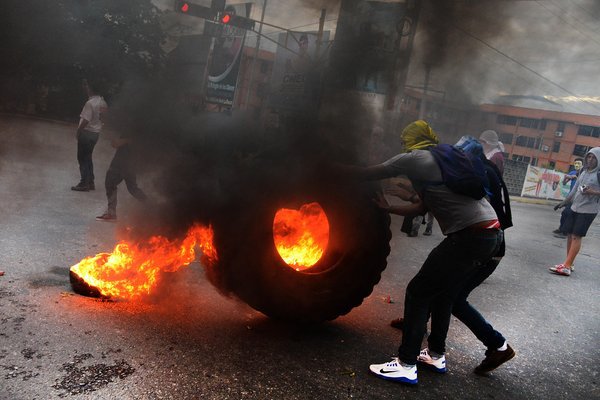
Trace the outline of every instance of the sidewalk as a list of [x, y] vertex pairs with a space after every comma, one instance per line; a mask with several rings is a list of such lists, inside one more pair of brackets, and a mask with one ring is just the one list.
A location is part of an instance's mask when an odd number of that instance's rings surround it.
[[532, 204], [548, 205], [552, 206], [557, 205], [559, 201], [558, 200], [550, 199], [545, 199], [528, 197], [514, 196], [510, 195], [510, 200], [514, 202], [518, 202]]

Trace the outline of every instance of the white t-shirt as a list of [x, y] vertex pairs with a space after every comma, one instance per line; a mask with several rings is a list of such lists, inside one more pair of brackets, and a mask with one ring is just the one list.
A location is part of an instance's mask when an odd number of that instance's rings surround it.
[[80, 115], [81, 120], [80, 121], [84, 119], [88, 121], [88, 123], [84, 130], [100, 133], [102, 126], [101, 114], [107, 111], [108, 107], [107, 104], [102, 97], [98, 95], [94, 95], [89, 98], [87, 102], [86, 102]]

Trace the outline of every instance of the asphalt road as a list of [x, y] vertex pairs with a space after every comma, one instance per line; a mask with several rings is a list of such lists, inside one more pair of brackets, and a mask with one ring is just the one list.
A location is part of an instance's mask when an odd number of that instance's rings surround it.
[[[59, 399], [379, 399], [402, 398], [437, 399], [600, 399], [599, 337], [600, 219], [596, 220], [576, 262], [576, 271], [568, 278], [549, 274], [547, 267], [564, 259], [566, 241], [552, 237], [551, 231], [557, 227], [559, 216], [549, 205], [513, 203], [515, 226], [507, 232], [508, 253], [495, 274], [472, 295], [471, 300], [517, 350], [517, 357], [485, 378], [471, 372], [484, 356], [484, 348], [457, 320], [452, 322], [448, 340], [448, 374], [420, 371], [418, 387], [408, 387], [380, 380], [368, 373], [368, 363], [384, 362], [396, 351], [401, 335], [387, 324], [402, 313], [404, 288], [430, 250], [442, 237], [437, 225], [432, 237], [409, 238], [399, 232], [401, 218], [393, 217], [392, 252], [380, 283], [360, 307], [330, 323], [309, 327], [277, 323], [235, 300], [221, 296], [207, 281], [197, 261], [162, 285], [161, 295], [140, 303], [102, 301], [73, 294], [69, 283], [68, 268], [90, 254], [113, 250], [118, 230], [127, 224], [127, 213], [136, 204], [121, 188], [119, 225], [94, 221], [105, 205], [103, 189], [81, 194], [68, 189], [78, 181], [73, 125], [0, 116], [0, 269], [6, 273], [0, 279], [0, 400]], [[97, 177], [103, 177], [113, 152], [104, 138], [99, 143], [94, 156]]]

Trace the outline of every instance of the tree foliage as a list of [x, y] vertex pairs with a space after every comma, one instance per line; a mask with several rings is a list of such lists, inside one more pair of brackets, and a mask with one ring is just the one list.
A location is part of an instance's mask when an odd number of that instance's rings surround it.
[[159, 25], [160, 11], [148, 0], [3, 0], [0, 16], [0, 35], [2, 42], [0, 49], [0, 90], [1, 102], [31, 102], [31, 98], [36, 96], [41, 86], [48, 87], [50, 91], [79, 92], [81, 78], [93, 79], [104, 84], [105, 88], [113, 90], [131, 76], [147, 76], [159, 73], [162, 69], [164, 54], [160, 46], [165, 37]]

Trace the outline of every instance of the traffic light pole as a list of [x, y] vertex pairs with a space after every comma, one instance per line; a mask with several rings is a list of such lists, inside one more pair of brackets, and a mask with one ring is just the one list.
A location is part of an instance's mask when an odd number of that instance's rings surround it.
[[260, 41], [262, 33], [262, 29], [264, 21], [265, 12], [267, 5], [267, 0], [264, 0], [262, 9], [261, 14], [261, 18], [259, 28], [257, 34], [256, 45], [254, 51], [254, 55], [252, 60], [249, 79], [248, 83], [247, 90], [245, 105], [247, 111], [249, 107], [250, 98], [251, 94], [251, 89], [254, 78], [256, 59], [259, 53]]

